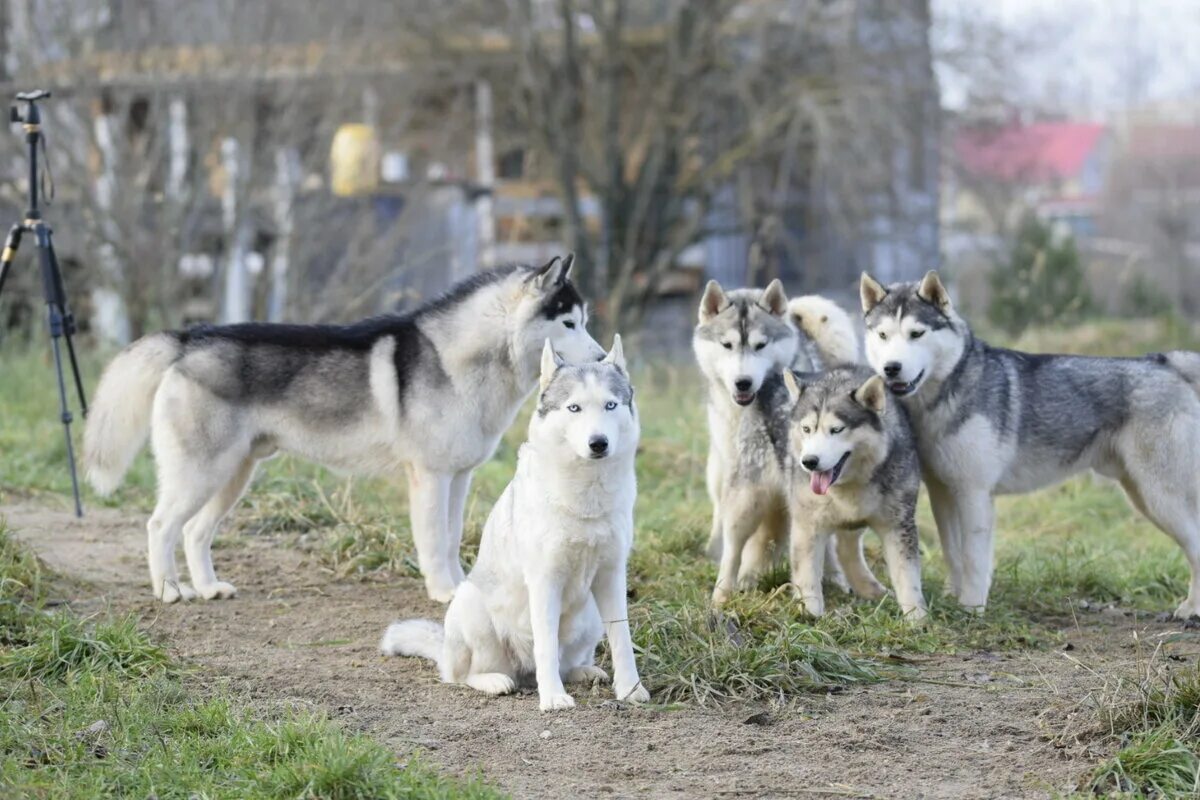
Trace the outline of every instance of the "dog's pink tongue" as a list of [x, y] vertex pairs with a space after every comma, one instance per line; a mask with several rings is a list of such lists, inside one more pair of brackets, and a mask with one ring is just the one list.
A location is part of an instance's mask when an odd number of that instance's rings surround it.
[[832, 483], [833, 474], [833, 470], [815, 471], [810, 474], [810, 487], [813, 492], [818, 495], [825, 495], [828, 491]]

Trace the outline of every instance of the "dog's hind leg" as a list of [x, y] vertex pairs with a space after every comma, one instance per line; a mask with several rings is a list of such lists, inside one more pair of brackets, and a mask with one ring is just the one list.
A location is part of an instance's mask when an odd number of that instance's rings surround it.
[[597, 681], [604, 683], [609, 683], [609, 675], [602, 669], [594, 665], [596, 647], [604, 635], [603, 623], [593, 597], [588, 602], [585, 609], [576, 620], [568, 640], [563, 641], [560, 669], [564, 683], [590, 683]]
[[1185, 436], [1173, 441], [1169, 431], [1158, 443], [1162, 446], [1155, 451], [1135, 445], [1126, 448], [1126, 470], [1120, 481], [1132, 504], [1152, 522], [1180, 545], [1189, 564], [1190, 576], [1188, 597], [1174, 611], [1176, 618], [1185, 620], [1200, 615], [1200, 498], [1196, 484], [1196, 452], [1190, 449], [1196, 446]]
[[867, 599], [874, 600], [881, 598], [886, 594], [886, 589], [876, 578], [867, 564], [863, 552], [863, 530], [855, 530], [836, 533], [836, 546], [838, 558], [844, 571], [849, 584], [854, 593]]
[[166, 603], [194, 598], [195, 592], [191, 587], [180, 582], [176, 566], [175, 551], [185, 523], [198, 513], [215, 491], [214, 481], [208, 476], [191, 474], [164, 464], [161, 459], [159, 465], [158, 497], [155, 509], [147, 524], [148, 538], [148, 559], [154, 596]]
[[253, 475], [258, 460], [251, 454], [239, 464], [230, 478], [205, 504], [201, 509], [183, 528], [184, 549], [193, 586], [200, 597], [207, 600], [231, 598], [236, 595], [236, 588], [231, 584], [217, 579], [212, 561], [211, 546], [220, 522], [240, 498]]
[[445, 557], [455, 584], [460, 584], [466, 579], [461, 564], [461, 545], [465, 521], [465, 510], [473, 473], [473, 469], [467, 469], [456, 474], [452, 479], [449, 490], [447, 527], [448, 533], [445, 550]]
[[769, 506], [763, 515], [758, 527], [743, 546], [743, 552], [737, 580], [739, 590], [747, 590], [753, 588], [760, 577], [768, 571], [775, 560], [788, 536], [788, 510], [783, 502], [775, 500]]
[[409, 468], [409, 496], [413, 539], [417, 550], [419, 566], [430, 598], [443, 603], [449, 602], [454, 593], [457, 583], [446, 557], [449, 534], [448, 525], [452, 475], [426, 469], [413, 463]]
[[727, 601], [739, 587], [739, 577], [743, 549], [747, 541], [759, 526], [764, 514], [759, 496], [752, 492], [732, 492], [723, 499], [720, 507], [722, 516], [721, 525], [724, 538], [717, 582], [712, 595], [713, 605], [719, 605]]
[[829, 537], [825, 550], [825, 560], [823, 580], [827, 584], [831, 585], [841, 591], [849, 593], [851, 588], [838, 557], [836, 537]]
[[490, 695], [502, 695], [515, 691], [517, 669], [497, 635], [483, 596], [473, 584], [465, 582], [460, 587], [447, 611], [445, 620], [443, 650], [438, 662], [441, 679], [445, 682], [463, 684]]

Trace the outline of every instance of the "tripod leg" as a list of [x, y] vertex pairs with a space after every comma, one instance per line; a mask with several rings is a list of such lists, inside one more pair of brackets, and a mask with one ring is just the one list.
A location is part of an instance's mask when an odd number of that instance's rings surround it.
[[60, 341], [65, 330], [61, 277], [57, 273], [57, 264], [50, 244], [49, 229], [43, 222], [34, 227], [39, 253], [44, 295], [48, 312], [48, 320], [52, 343], [60, 405], [60, 418], [63, 424], [76, 516], [82, 517], [82, 507], [73, 444], [70, 427], [73, 418], [69, 409], [63, 367]]
[[11, 228], [5, 243], [3, 252], [0, 256], [0, 293], [2, 293], [4, 284], [7, 278], [12, 263], [19, 248], [22, 234], [23, 228], [21, 223], [17, 223]]
[[87, 418], [88, 408], [84, 388], [73, 343], [73, 336], [76, 331], [74, 316], [69, 310], [62, 273], [53, 247], [51, 230], [43, 224], [40, 230], [44, 231], [44, 246], [39, 236], [39, 247], [43, 247], [44, 257], [48, 259], [51, 272], [51, 281], [56, 300], [63, 313], [63, 333], [77, 393], [80, 402], [82, 417]]
[[83, 514], [73, 444], [70, 427], [73, 418], [69, 410], [59, 341], [62, 328], [62, 313], [60, 308], [51, 304], [48, 311], [60, 404], [61, 420], [64, 426], [65, 441], [74, 499], [76, 516], [82, 518]]

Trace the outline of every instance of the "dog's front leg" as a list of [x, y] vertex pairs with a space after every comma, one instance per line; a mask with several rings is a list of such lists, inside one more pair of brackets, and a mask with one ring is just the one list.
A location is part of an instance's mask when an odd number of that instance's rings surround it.
[[565, 690], [560, 672], [560, 652], [559, 631], [561, 618], [562, 590], [560, 582], [547, 576], [537, 576], [529, 582], [528, 590], [536, 677], [541, 710], [546, 711], [571, 708], [575, 705], [574, 700]]
[[448, 527], [451, 488], [453, 475], [426, 469], [418, 465], [412, 465], [408, 470], [412, 529], [414, 543], [417, 549], [418, 561], [430, 598], [443, 603], [450, 602], [457, 584], [446, 553], [450, 533]]
[[922, 591], [919, 541], [915, 520], [911, 515], [893, 530], [882, 530], [885, 559], [897, 600], [907, 621], [911, 623], [920, 623], [928, 614]]
[[825, 553], [828, 534], [818, 532], [808, 527], [806, 522], [799, 519], [800, 515], [793, 515], [791, 527], [791, 580], [795, 597], [802, 603], [806, 612], [815, 617], [824, 615], [824, 602], [822, 584], [822, 577]]
[[963, 607], [982, 613], [986, 605], [993, 571], [993, 534], [994, 518], [993, 501], [988, 490], [972, 490], [960, 493], [956, 502], [958, 526], [961, 538], [962, 550], [960, 555], [962, 567], [959, 600]]
[[649, 692], [641, 683], [636, 664], [628, 617], [625, 562], [622, 558], [618, 563], [601, 569], [594, 580], [592, 590], [610, 645], [614, 674], [614, 691], [618, 700], [640, 703], [650, 701]]

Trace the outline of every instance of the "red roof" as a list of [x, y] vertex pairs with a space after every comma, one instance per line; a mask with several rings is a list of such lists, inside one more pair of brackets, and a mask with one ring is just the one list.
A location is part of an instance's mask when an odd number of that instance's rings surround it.
[[1077, 176], [1106, 130], [1101, 124], [1066, 122], [1046, 122], [985, 129], [974, 128], [962, 131], [954, 142], [955, 155], [966, 170], [975, 174], [1002, 180], [1041, 181], [1064, 179]]

